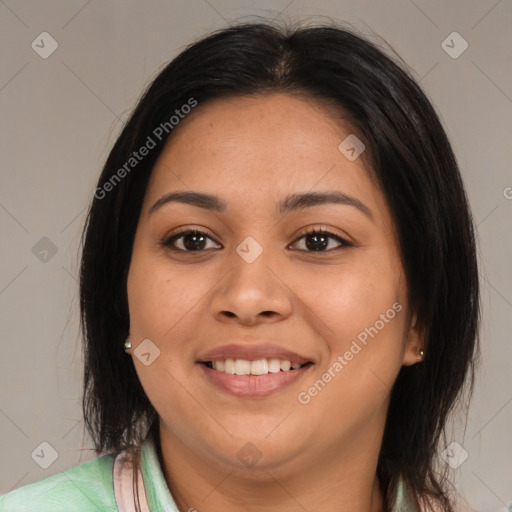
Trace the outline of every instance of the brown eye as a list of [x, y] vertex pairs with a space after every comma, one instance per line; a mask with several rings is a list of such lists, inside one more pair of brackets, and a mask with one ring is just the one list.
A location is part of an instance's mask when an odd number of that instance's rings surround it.
[[[176, 251], [189, 252], [200, 252], [206, 248], [207, 240], [212, 240], [207, 234], [198, 230], [187, 229], [179, 232], [165, 239], [162, 243], [164, 246]], [[181, 242], [181, 247], [176, 247], [176, 242]]]
[[[305, 238], [305, 245], [308, 250], [306, 252], [328, 252], [346, 247], [350, 247], [352, 245], [341, 237], [324, 229], [313, 229], [308, 231], [298, 239], [296, 242]], [[329, 245], [330, 238], [335, 240], [341, 245], [339, 246], [325, 250]]]

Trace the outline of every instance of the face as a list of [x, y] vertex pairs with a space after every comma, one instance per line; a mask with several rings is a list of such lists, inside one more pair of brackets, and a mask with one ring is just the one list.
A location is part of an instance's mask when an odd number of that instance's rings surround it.
[[[363, 442], [379, 442], [392, 385], [402, 365], [417, 363], [415, 348], [419, 346], [394, 229], [384, 196], [370, 179], [361, 158], [350, 159], [337, 147], [352, 132], [317, 104], [278, 93], [269, 95], [224, 99], [201, 105], [173, 133], [152, 172], [136, 232], [128, 278], [128, 292], [133, 362], [145, 391], [160, 416], [162, 438], [210, 464], [242, 469], [255, 459], [262, 468], [315, 464], [335, 453], [345, 455]], [[215, 195], [218, 201], [181, 196], [181, 202], [168, 195], [176, 192]], [[316, 200], [299, 199], [300, 194], [317, 194]], [[338, 201], [326, 198], [322, 194], [337, 194]]]

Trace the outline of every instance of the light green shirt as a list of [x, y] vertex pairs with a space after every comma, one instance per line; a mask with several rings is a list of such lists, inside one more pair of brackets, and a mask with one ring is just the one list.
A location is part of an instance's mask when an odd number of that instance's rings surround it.
[[[122, 506], [121, 501], [129, 501], [131, 489], [131, 476], [123, 469], [119, 472], [121, 458], [110, 455], [104, 455], [92, 461], [82, 464], [39, 481], [16, 489], [0, 497], [0, 512], [122, 512], [131, 512], [134, 508]], [[153, 441], [149, 437], [143, 444], [141, 453], [142, 501], [147, 502], [149, 512], [180, 512], [167, 486]], [[405, 487], [400, 479], [395, 502], [391, 512], [419, 512], [412, 499], [405, 491]]]

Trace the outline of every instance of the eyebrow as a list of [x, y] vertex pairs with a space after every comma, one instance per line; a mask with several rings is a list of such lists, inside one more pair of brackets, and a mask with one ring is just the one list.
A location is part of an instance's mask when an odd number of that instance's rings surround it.
[[[283, 215], [289, 212], [326, 204], [339, 204], [352, 206], [358, 209], [373, 221], [375, 220], [370, 209], [359, 200], [354, 197], [338, 191], [330, 192], [317, 192], [297, 193], [288, 195], [276, 205], [276, 214]], [[154, 203], [148, 211], [148, 214], [151, 214], [166, 204], [177, 202], [186, 204], [212, 211], [221, 213], [227, 210], [227, 203], [219, 197], [211, 194], [193, 191], [176, 191], [164, 195]]]

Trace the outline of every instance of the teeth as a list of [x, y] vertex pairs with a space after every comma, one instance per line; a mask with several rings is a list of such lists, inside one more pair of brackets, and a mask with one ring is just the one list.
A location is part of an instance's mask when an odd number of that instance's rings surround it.
[[270, 359], [261, 359], [252, 361], [239, 359], [235, 360], [231, 359], [213, 361], [211, 362], [213, 369], [226, 373], [234, 375], [265, 375], [268, 373], [277, 373], [281, 371], [287, 371], [299, 369], [302, 365], [299, 363], [292, 364], [290, 360], [282, 360], [274, 358]]
[[232, 359], [228, 359], [224, 361], [224, 372], [230, 374], [235, 374], [235, 361]]
[[249, 375], [251, 372], [251, 362], [247, 360], [235, 360], [235, 374], [240, 375]]
[[271, 373], [275, 373], [280, 372], [281, 368], [281, 363], [279, 359], [270, 359], [268, 363], [268, 371]]

